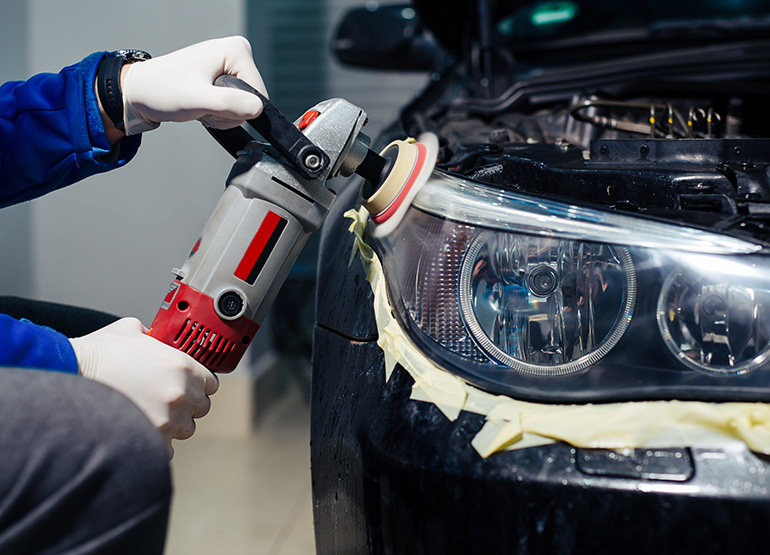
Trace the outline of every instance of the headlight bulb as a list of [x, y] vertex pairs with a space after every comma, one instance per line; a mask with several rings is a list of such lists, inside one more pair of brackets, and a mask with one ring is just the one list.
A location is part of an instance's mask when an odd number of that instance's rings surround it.
[[559, 277], [555, 269], [546, 264], [541, 264], [536, 266], [527, 273], [525, 281], [529, 290], [534, 296], [543, 297], [548, 297], [556, 291], [559, 285]]
[[459, 282], [461, 311], [465, 322], [481, 349], [498, 362], [526, 374], [544, 376], [566, 375], [580, 371], [595, 363], [609, 352], [623, 334], [631, 318], [636, 296], [636, 277], [628, 249], [601, 244], [532, 236], [522, 234], [485, 232], [478, 235], [469, 247], [462, 265]]
[[656, 317], [661, 334], [669, 350], [685, 365], [697, 371], [712, 375], [739, 375], [750, 371], [764, 364], [770, 355], [770, 283], [743, 283], [733, 275], [722, 279], [715, 273], [709, 276], [680, 269], [671, 273], [664, 282], [658, 299]]

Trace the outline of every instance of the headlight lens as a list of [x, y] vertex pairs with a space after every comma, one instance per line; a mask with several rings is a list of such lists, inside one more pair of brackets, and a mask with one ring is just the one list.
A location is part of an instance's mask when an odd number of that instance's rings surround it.
[[461, 264], [458, 291], [463, 319], [475, 341], [494, 361], [525, 373], [546, 376], [567, 374], [581, 370], [595, 363], [610, 351], [622, 336], [628, 326], [636, 297], [636, 280], [631, 257], [627, 249], [603, 244], [535, 237], [518, 234], [485, 232], [478, 235], [470, 244]]
[[524, 398], [549, 401], [574, 401], [655, 398], [770, 400], [770, 260], [757, 252], [760, 246], [705, 231], [523, 196], [435, 172], [395, 231], [374, 245], [382, 259], [391, 300], [401, 324], [420, 347], [440, 365], [483, 388]]
[[770, 282], [745, 275], [740, 277], [720, 275], [717, 267], [707, 274], [697, 273], [690, 268], [674, 269], [664, 281], [659, 297], [656, 315], [661, 334], [669, 350], [686, 366], [694, 370], [719, 376], [742, 374], [763, 367], [770, 355]]

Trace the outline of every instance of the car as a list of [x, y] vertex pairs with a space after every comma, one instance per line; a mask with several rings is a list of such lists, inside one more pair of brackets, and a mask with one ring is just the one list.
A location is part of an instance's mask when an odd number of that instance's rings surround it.
[[[392, 140], [434, 134], [440, 142], [436, 168], [394, 230], [380, 234], [361, 210], [361, 181], [344, 184], [322, 231], [319, 257], [311, 400], [311, 460], [315, 535], [318, 553], [741, 553], [766, 552], [764, 526], [770, 515], [770, 242], [770, 3], [755, 1], [640, 0], [611, 4], [596, 0], [516, 1], [415, 0], [412, 5], [368, 6], [351, 11], [340, 25], [334, 47], [341, 62], [372, 68], [431, 70], [431, 79], [373, 144], [380, 150]], [[350, 256], [357, 246], [366, 265]]]

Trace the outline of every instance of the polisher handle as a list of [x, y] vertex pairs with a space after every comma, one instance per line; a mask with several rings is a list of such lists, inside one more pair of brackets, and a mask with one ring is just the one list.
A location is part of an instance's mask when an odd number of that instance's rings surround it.
[[[314, 144], [263, 95], [245, 82], [231, 75], [222, 75], [215, 80], [214, 85], [236, 88], [250, 92], [259, 97], [263, 104], [263, 111], [258, 117], [247, 121], [255, 129], [305, 178], [314, 179], [320, 176], [330, 163], [328, 155]], [[220, 130], [208, 128], [209, 132], [228, 152], [237, 158], [237, 152], [243, 149], [252, 138], [250, 134], [242, 128], [237, 127], [229, 130]]]

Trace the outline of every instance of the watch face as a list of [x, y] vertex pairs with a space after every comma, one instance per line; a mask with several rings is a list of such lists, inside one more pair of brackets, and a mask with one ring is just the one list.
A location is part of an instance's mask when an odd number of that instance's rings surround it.
[[129, 63], [131, 62], [148, 60], [151, 59], [151, 55], [147, 52], [142, 50], [134, 49], [124, 49], [114, 52], [115, 56], [123, 57], [125, 61]]

